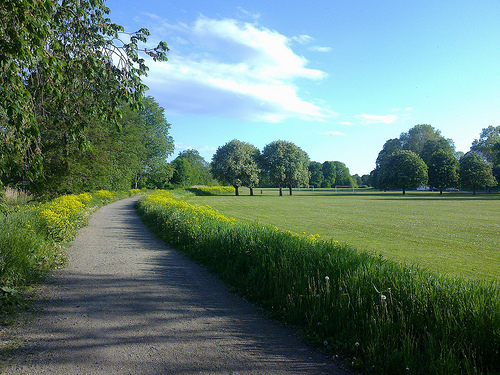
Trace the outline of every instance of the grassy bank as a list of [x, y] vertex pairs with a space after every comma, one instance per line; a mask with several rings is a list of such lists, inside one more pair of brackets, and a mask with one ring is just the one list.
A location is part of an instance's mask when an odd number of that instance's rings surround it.
[[178, 200], [171, 193], [160, 192], [141, 199], [137, 209], [143, 220], [160, 236], [194, 260], [204, 264], [239, 292], [280, 318], [304, 328], [308, 339], [329, 350], [332, 355], [340, 354], [353, 367], [367, 369], [371, 373], [406, 374], [460, 374], [495, 373], [500, 370], [500, 292], [497, 286], [475, 281], [452, 279], [358, 251], [336, 241], [326, 241], [315, 235], [305, 236], [258, 223], [243, 223], [230, 219], [209, 207], [194, 205]]
[[[337, 240], [394, 260], [419, 264], [434, 271], [445, 274], [500, 282], [498, 267], [500, 263], [500, 221], [500, 194], [444, 194], [440, 196], [438, 192], [408, 192], [406, 197], [399, 192], [358, 191], [354, 193], [337, 193], [333, 190], [320, 189], [313, 192], [309, 190], [294, 191], [294, 195], [279, 197], [276, 190], [263, 189], [263, 196], [257, 188], [254, 197], [243, 195], [239, 197], [223, 196], [211, 197], [193, 196], [187, 201], [203, 205], [208, 204], [228, 216], [247, 222], [256, 221], [299, 233], [318, 234], [323, 238]], [[242, 194], [247, 194], [242, 188]]]
[[30, 285], [37, 282], [51, 271], [65, 263], [64, 245], [74, 237], [79, 228], [85, 225], [92, 212], [99, 207], [112, 201], [121, 198], [137, 193], [137, 191], [114, 193], [107, 191], [96, 191], [98, 192], [75, 195], [62, 196], [45, 203], [29, 203], [23, 206], [12, 206], [0, 216], [0, 321], [7, 322], [23, 302], [23, 294]]

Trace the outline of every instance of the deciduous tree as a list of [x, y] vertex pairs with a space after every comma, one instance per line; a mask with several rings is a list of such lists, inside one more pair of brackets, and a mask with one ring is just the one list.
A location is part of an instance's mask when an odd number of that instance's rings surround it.
[[335, 185], [342, 186], [353, 186], [353, 181], [348, 168], [345, 164], [339, 161], [333, 161], [334, 164], [336, 172]]
[[495, 163], [494, 166], [500, 166], [500, 158], [499, 154], [500, 148], [500, 126], [490, 126], [482, 129], [479, 139], [476, 139], [472, 142], [471, 151], [481, 153], [481, 155], [485, 157], [488, 162]]
[[154, 60], [166, 60], [167, 45], [161, 41], [155, 49], [143, 49], [139, 47], [139, 42], [145, 42], [149, 32], [145, 28], [131, 34], [124, 33], [123, 27], [113, 23], [105, 16], [110, 13], [103, 0], [67, 0], [61, 1], [39, 0], [4, 0], [0, 6], [0, 136], [0, 173], [21, 173], [25, 179], [35, 179], [41, 157], [41, 127], [51, 127], [58, 130], [68, 141], [80, 138], [87, 127], [99, 120], [117, 123], [121, 113], [121, 107], [124, 102], [136, 109], [140, 108], [141, 101], [146, 87], [140, 79], [148, 72], [143, 55], [148, 55]]
[[269, 176], [272, 182], [277, 185], [282, 196], [282, 187], [288, 187], [290, 195], [292, 195], [292, 187], [309, 183], [309, 159], [308, 154], [291, 142], [278, 140], [265, 146], [262, 152], [262, 166]]
[[458, 177], [459, 162], [450, 150], [439, 149], [431, 155], [427, 164], [428, 166], [428, 181], [429, 185], [439, 189], [441, 195], [444, 188], [455, 187], [458, 182], [459, 176]]
[[324, 178], [323, 177], [323, 182], [320, 187], [326, 188], [330, 188], [334, 186], [335, 186], [336, 176], [336, 169], [335, 165], [333, 161], [324, 161], [322, 165], [322, 171]]
[[182, 158], [188, 161], [191, 165], [197, 172], [198, 179], [192, 183], [199, 185], [204, 185], [211, 186], [217, 183], [214, 180], [210, 170], [210, 163], [205, 160], [199, 153], [198, 150], [192, 149], [181, 151], [177, 157], [178, 158]]
[[258, 177], [260, 170], [257, 165], [257, 161], [259, 154], [259, 150], [253, 145], [234, 139], [223, 146], [219, 147], [213, 157], [211, 163], [211, 170], [214, 177], [218, 180], [232, 185], [235, 189], [235, 195], [239, 196], [239, 187], [246, 186], [250, 188], [250, 195], [253, 195], [253, 187], [259, 182]]
[[386, 164], [383, 168], [383, 173], [385, 174], [387, 183], [389, 188], [401, 188], [404, 196], [407, 189], [415, 188], [421, 185], [427, 185], [428, 176], [427, 167], [423, 160], [414, 152], [407, 150], [401, 150], [393, 153], [388, 159]]
[[313, 186], [318, 188], [321, 187], [324, 180], [324, 176], [322, 170], [322, 164], [318, 162], [314, 161], [311, 161], [308, 168], [310, 173], [310, 177], [309, 184]]
[[471, 151], [464, 155], [460, 160], [460, 177], [464, 186], [472, 189], [474, 196], [477, 189], [481, 187], [490, 187], [498, 185], [494, 177], [493, 177], [491, 165], [485, 161], [484, 162], [477, 153]]

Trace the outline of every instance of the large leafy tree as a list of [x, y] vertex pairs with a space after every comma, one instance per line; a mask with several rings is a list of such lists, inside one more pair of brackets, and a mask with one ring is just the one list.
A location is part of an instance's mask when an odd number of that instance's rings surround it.
[[165, 187], [172, 173], [166, 159], [173, 152], [173, 141], [169, 133], [170, 125], [164, 117], [164, 111], [152, 97], [145, 97], [143, 110], [133, 111], [124, 104], [123, 117], [119, 120], [120, 128], [107, 121], [96, 121], [81, 133], [81, 138], [85, 140], [84, 146], [74, 139], [69, 139], [50, 126], [41, 128], [44, 177], [35, 180], [32, 189], [37, 192], [68, 193], [101, 189], [124, 190], [134, 187]]
[[314, 161], [311, 161], [308, 168], [310, 173], [310, 177], [309, 184], [315, 187], [321, 187], [322, 184], [324, 180], [324, 176], [322, 170], [322, 164], [318, 162]]
[[173, 170], [173, 175], [171, 180], [171, 184], [175, 186], [181, 187], [185, 187], [192, 186], [198, 177], [197, 171], [193, 167], [186, 159], [182, 158], [177, 158], [172, 162]]
[[193, 181], [193, 184], [202, 185], [206, 185], [210, 186], [215, 184], [216, 182], [213, 178], [210, 169], [210, 163], [205, 160], [199, 153], [198, 150], [192, 149], [188, 149], [180, 152], [176, 159], [182, 158], [189, 162], [196, 171], [196, 181]]
[[376, 160], [376, 167], [371, 173], [371, 179], [374, 186], [379, 189], [384, 190], [388, 189], [389, 185], [386, 177], [387, 165], [389, 158], [393, 153], [402, 149], [401, 141], [397, 138], [386, 141], [381, 151], [380, 151]]
[[401, 143], [403, 149], [412, 151], [421, 157], [423, 155], [426, 143], [429, 141], [436, 140], [443, 138], [439, 130], [435, 130], [431, 125], [425, 124], [420, 124], [414, 126], [407, 132], [401, 134], [399, 139]]
[[22, 173], [24, 179], [33, 179], [40, 170], [38, 160], [42, 158], [41, 146], [42, 127], [52, 128], [65, 136], [68, 145], [71, 140], [81, 138], [84, 130], [96, 121], [116, 122], [120, 118], [122, 102], [126, 102], [135, 109], [139, 108], [146, 87], [140, 79], [148, 71], [142, 54], [151, 56], [155, 60], [166, 60], [167, 45], [161, 41], [155, 49], [140, 49], [139, 42], [145, 42], [149, 33], [145, 28], [131, 34], [124, 33], [123, 27], [113, 23], [105, 16], [110, 13], [103, 0], [64, 0], [60, 1], [42, 0], [4, 0], [0, 6], [0, 136], [0, 174]]
[[447, 151], [443, 149], [437, 149], [430, 157], [427, 163], [428, 167], [428, 182], [430, 186], [438, 188], [441, 194], [446, 187], [455, 187], [458, 182], [459, 177], [458, 175], [459, 163], [458, 161], [451, 151]]
[[214, 177], [218, 180], [232, 185], [235, 189], [235, 195], [239, 196], [239, 187], [246, 186], [250, 188], [250, 195], [253, 195], [253, 188], [259, 181], [258, 177], [260, 170], [257, 165], [257, 161], [259, 157], [259, 150], [253, 145], [235, 139], [218, 148], [213, 157], [211, 163], [211, 170]]
[[279, 189], [279, 193], [281, 197], [283, 187], [288, 187], [290, 195], [292, 195], [292, 187], [309, 183], [309, 159], [308, 154], [291, 142], [279, 140], [266, 145], [263, 150], [261, 158], [262, 166], [272, 181]]
[[471, 147], [471, 151], [482, 154], [488, 162], [495, 163], [495, 166], [500, 166], [500, 126], [491, 126], [491, 125], [486, 128], [482, 129], [479, 139], [474, 140]]
[[460, 159], [460, 176], [463, 186], [470, 188], [475, 195], [477, 189], [481, 187], [489, 187], [496, 186], [497, 182], [493, 176], [491, 165], [487, 162], [482, 160], [480, 156], [475, 152], [470, 151]]
[[330, 161], [324, 161], [322, 165], [322, 172], [324, 177], [323, 180], [321, 187], [325, 188], [329, 188], [333, 186], [335, 186], [336, 176], [336, 168], [334, 162]]
[[407, 150], [401, 150], [393, 153], [388, 159], [383, 171], [389, 188], [395, 188], [402, 189], [403, 195], [405, 195], [407, 189], [411, 189], [427, 183], [428, 177], [427, 167], [423, 160], [414, 152]]
[[397, 151], [402, 150], [408, 150], [413, 152], [419, 156], [428, 165], [432, 154], [439, 150], [453, 153], [458, 161], [458, 154], [455, 150], [453, 140], [444, 138], [439, 130], [434, 129], [431, 125], [425, 124], [419, 124], [408, 130], [408, 132], [401, 133], [399, 138], [390, 139], [384, 144], [383, 148], [379, 153], [376, 162], [376, 167], [371, 173], [371, 178], [373, 186], [384, 190], [390, 188], [391, 184], [387, 179], [388, 175], [384, 172], [388, 170], [386, 164], [391, 155]]
[[334, 164], [336, 172], [335, 185], [342, 186], [353, 186], [354, 184], [348, 168], [345, 164], [339, 161], [334, 161]]
[[129, 150], [130, 153], [135, 152], [135, 156], [139, 159], [139, 165], [134, 171], [134, 184], [137, 188], [142, 178], [148, 181], [143, 186], [160, 188], [165, 187], [172, 172], [166, 160], [172, 153], [174, 149], [173, 138], [168, 134], [171, 126], [167, 121], [165, 117], [164, 110], [152, 97], [149, 96], [143, 99], [143, 107], [137, 112], [133, 112], [127, 107], [128, 122], [136, 124], [137, 132], [135, 146], [135, 150]]

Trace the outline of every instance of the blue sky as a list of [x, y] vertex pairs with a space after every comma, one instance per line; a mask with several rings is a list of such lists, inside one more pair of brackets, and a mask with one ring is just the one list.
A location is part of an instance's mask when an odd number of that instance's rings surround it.
[[457, 150], [467, 152], [471, 144], [488, 125], [500, 126], [500, 1], [425, 0], [413, 1], [344, 0], [316, 1], [294, 0], [253, 1], [205, 0], [109, 0], [105, 3], [111, 10], [110, 19], [132, 32], [146, 26], [151, 32], [150, 42], [165, 41], [170, 49], [168, 62], [149, 63], [150, 70], [145, 82], [150, 88], [149, 93], [163, 107], [176, 145], [175, 156], [182, 150], [194, 148], [209, 162], [217, 148], [235, 138], [252, 144], [261, 149], [270, 142], [281, 139], [293, 142], [307, 152], [311, 160], [322, 162], [327, 160], [344, 162], [353, 174], [367, 174], [375, 167], [375, 160], [384, 143], [417, 124], [430, 124], [447, 138], [454, 139]]

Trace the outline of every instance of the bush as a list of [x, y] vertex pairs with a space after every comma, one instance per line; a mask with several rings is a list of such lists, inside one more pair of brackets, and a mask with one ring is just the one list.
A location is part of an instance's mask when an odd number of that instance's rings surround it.
[[192, 192], [197, 195], [223, 195], [234, 194], [235, 192], [235, 188], [231, 186], [213, 186], [209, 187], [205, 186], [202, 186], [198, 187], [193, 187], [185, 190]]

